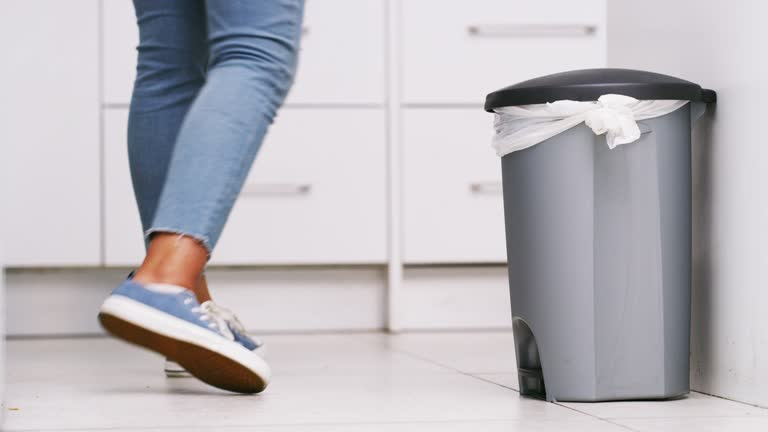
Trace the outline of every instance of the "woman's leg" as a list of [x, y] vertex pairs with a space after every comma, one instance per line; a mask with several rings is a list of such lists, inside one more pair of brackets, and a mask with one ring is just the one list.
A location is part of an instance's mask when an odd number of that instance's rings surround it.
[[152, 222], [145, 234], [151, 239], [147, 257], [134, 276], [137, 281], [145, 283], [168, 283], [190, 288], [194, 286], [218, 239], [267, 129], [284, 99], [293, 80], [303, 12], [303, 0], [269, 0], [251, 1], [209, 0], [205, 2], [209, 55], [209, 66], [206, 81], [186, 114], [176, 140], [165, 181]]
[[[135, 0], [134, 4], [140, 33], [140, 41], [138, 49], [137, 74], [131, 101], [128, 126], [128, 151], [134, 191], [144, 232], [150, 228], [166, 178], [178, 133], [182, 123], [192, 103], [205, 82], [208, 57], [205, 4], [203, 0]], [[195, 289], [200, 301], [210, 299], [205, 282], [201, 281]]]

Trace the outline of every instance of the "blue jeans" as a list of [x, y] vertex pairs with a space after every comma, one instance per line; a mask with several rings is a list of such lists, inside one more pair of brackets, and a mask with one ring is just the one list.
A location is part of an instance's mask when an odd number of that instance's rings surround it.
[[131, 101], [128, 128], [128, 149], [133, 185], [147, 244], [153, 232], [179, 233], [198, 239], [210, 253], [215, 246], [268, 128], [285, 98], [294, 78], [303, 14], [303, 0], [133, 0], [140, 32], [137, 73]]

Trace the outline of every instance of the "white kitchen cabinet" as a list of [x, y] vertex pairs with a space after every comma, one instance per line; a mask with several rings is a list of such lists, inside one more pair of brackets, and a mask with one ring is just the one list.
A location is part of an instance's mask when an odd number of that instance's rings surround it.
[[[460, 285], [428, 272], [418, 274], [419, 284], [411, 284], [412, 267], [493, 264], [495, 278], [503, 281], [504, 227], [499, 161], [489, 146], [493, 117], [479, 109], [487, 92], [533, 77], [569, 69], [605, 66], [605, 0], [527, 2], [523, 0], [307, 0], [297, 81], [265, 142], [212, 259], [212, 265], [374, 266], [388, 282], [387, 317], [389, 328], [429, 326], [426, 321], [413, 320], [432, 298], [454, 306], [441, 309], [446, 318], [430, 325], [471, 326], [500, 326], [501, 308], [475, 321], [474, 313], [488, 308], [488, 298], [477, 300], [477, 290], [498, 291], [498, 280], [484, 285], [473, 269]], [[7, 211], [2, 212], [8, 266], [58, 267], [135, 266], [143, 256], [142, 234], [128, 171], [126, 140], [127, 110], [135, 72], [137, 32], [131, 0], [8, 0], [0, 3], [0, 36], [7, 42], [0, 82], [0, 138], [4, 153], [0, 161]], [[407, 300], [418, 307], [402, 307]], [[47, 288], [51, 280], [40, 279]]]
[[492, 134], [492, 115], [480, 109], [458, 108], [410, 108], [403, 111], [403, 259], [406, 264], [439, 263], [506, 262], [500, 160], [490, 145]]
[[549, 0], [545, 1], [501, 0], [446, 1], [440, 0], [401, 0], [402, 15], [402, 41], [403, 101], [408, 104], [460, 104], [465, 103], [482, 104], [486, 94], [503, 87], [538, 76], [569, 70], [605, 66], [605, 0]]
[[136, 73], [137, 51], [139, 36], [132, 0], [100, 0], [102, 4], [101, 11], [103, 48], [101, 59], [103, 71], [103, 102], [107, 104], [126, 104], [130, 102], [133, 85]]
[[220, 264], [385, 264], [387, 257], [385, 111], [378, 109], [295, 109], [285, 108], [280, 114], [262, 147], [218, 246], [212, 263]]
[[132, 186], [128, 160], [127, 137], [128, 110], [123, 108], [104, 109], [104, 235], [105, 265], [111, 265], [134, 266], [140, 264], [144, 256], [143, 232]]
[[[213, 256], [212, 264], [366, 264], [386, 262], [386, 199], [385, 118], [382, 109], [331, 109], [287, 108], [282, 111], [266, 138]], [[136, 265], [143, 256], [141, 229], [131, 187], [125, 139], [127, 109], [108, 109], [105, 116], [105, 206], [106, 264], [111, 265]]]
[[100, 261], [100, 168], [99, 131], [98, 0], [73, 0], [65, 2], [56, 0], [6, 0], [0, 3], [0, 39], [3, 43], [0, 77], [0, 140], [2, 151], [0, 162], [0, 182], [3, 196], [2, 229], [6, 266], [75, 266], [98, 265]]
[[[316, 0], [306, 2], [306, 7], [298, 71], [295, 83], [287, 100], [287, 104], [349, 104], [382, 105], [385, 100], [384, 16], [385, 0]], [[135, 21], [135, 14], [130, 0], [102, 0], [104, 25], [104, 101], [109, 104], [125, 104], [129, 103], [136, 67], [136, 47], [138, 43], [138, 32]]]

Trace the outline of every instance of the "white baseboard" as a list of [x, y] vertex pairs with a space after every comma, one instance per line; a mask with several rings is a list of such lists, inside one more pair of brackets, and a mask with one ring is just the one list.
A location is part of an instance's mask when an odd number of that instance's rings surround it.
[[[234, 310], [248, 328], [261, 332], [296, 331], [379, 330], [384, 326], [385, 283], [383, 268], [355, 268], [333, 269], [311, 268], [267, 269], [213, 269], [208, 270], [211, 291], [218, 303]], [[127, 274], [127, 269], [61, 269], [53, 270], [14, 269], [7, 271], [7, 333], [12, 336], [91, 334], [102, 334], [95, 315], [101, 303], [109, 293]]]
[[411, 330], [512, 329], [507, 270], [505, 266], [462, 266], [460, 267], [406, 267], [400, 295], [398, 318], [402, 329]]
[[74, 270], [6, 269], [6, 331], [9, 336], [36, 335], [91, 334], [101, 332], [96, 319], [96, 313], [102, 301], [128, 272], [124, 270], [78, 269]]
[[[234, 310], [248, 328], [257, 332], [358, 331], [382, 330], [385, 326], [386, 300], [386, 268], [380, 267], [307, 268], [214, 268], [207, 270], [211, 292], [218, 303]], [[403, 330], [510, 329], [511, 325], [506, 269], [502, 266], [456, 267], [406, 267], [400, 297], [394, 305]], [[7, 331], [10, 336], [29, 336], [95, 334], [103, 333], [96, 320], [97, 310], [106, 296], [129, 273], [125, 268], [89, 269], [9, 269], [6, 282]]]
[[268, 332], [285, 331], [381, 330], [385, 326], [385, 268], [370, 268], [308, 269], [209, 270], [208, 275], [217, 303], [235, 309], [243, 322], [250, 328]]

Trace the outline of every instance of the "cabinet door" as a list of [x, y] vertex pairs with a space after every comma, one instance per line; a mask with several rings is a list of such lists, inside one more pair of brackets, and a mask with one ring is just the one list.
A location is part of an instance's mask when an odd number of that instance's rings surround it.
[[[384, 104], [384, 48], [384, 0], [321, 0], [307, 2], [304, 22], [298, 73], [287, 102], [289, 104]], [[106, 0], [103, 8], [105, 48], [104, 64], [105, 78], [105, 102], [112, 104], [125, 104], [129, 102], [136, 68], [136, 48], [138, 36], [133, 8], [130, 0]]]
[[0, 77], [0, 186], [3, 198], [2, 235], [7, 266], [69, 266], [96, 265], [100, 263], [100, 164], [99, 143], [98, 0], [36, 0], [5, 0], [0, 3], [0, 39], [3, 43]]
[[[386, 258], [386, 160], [383, 109], [286, 109], [280, 112], [261, 149], [213, 256], [212, 264], [241, 265], [268, 264], [357, 264], [384, 263]], [[109, 109], [106, 115], [106, 163], [105, 220], [107, 265], [134, 265], [142, 259], [143, 250], [140, 223], [131, 188], [125, 141], [127, 109]]]
[[128, 160], [127, 137], [128, 109], [122, 108], [104, 109], [104, 223], [105, 261], [106, 265], [134, 266], [140, 264], [145, 252], [140, 218], [133, 192]]
[[606, 54], [605, 37], [605, 0], [549, 0], [539, 1], [517, 0], [402, 0], [402, 14], [403, 98], [408, 104], [450, 103], [482, 103], [486, 94], [503, 87], [538, 76], [576, 69], [604, 67]]
[[433, 109], [410, 108], [403, 111], [403, 163], [404, 259], [406, 263], [485, 263], [506, 262], [504, 221], [501, 185], [501, 166], [499, 158], [490, 146], [493, 116], [478, 109], [449, 108]]

